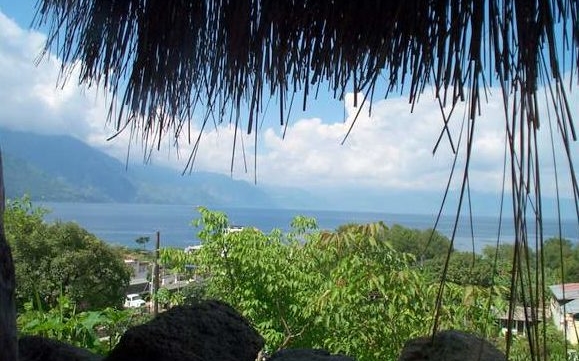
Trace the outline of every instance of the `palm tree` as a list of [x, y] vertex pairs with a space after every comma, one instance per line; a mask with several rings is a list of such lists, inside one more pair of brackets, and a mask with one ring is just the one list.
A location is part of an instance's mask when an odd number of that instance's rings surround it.
[[137, 244], [142, 246], [143, 247], [143, 251], [145, 251], [146, 244], [150, 241], [150, 237], [146, 236], [141, 236], [137, 238], [136, 237], [135, 241]]
[[[447, 138], [453, 150], [459, 151], [447, 128], [454, 106], [460, 102], [467, 102], [466, 138], [459, 142], [468, 159], [461, 175], [460, 205], [468, 194], [469, 174], [468, 167], [476, 131], [476, 122], [487, 87], [494, 80], [501, 87], [504, 104], [505, 141], [515, 224], [517, 257], [522, 257], [529, 242], [527, 228], [542, 221], [540, 169], [537, 136], [544, 108], [538, 93], [541, 85], [546, 88], [553, 125], [559, 129], [558, 146], [566, 151], [573, 193], [576, 203], [579, 192], [568, 142], [576, 138], [570, 107], [563, 84], [563, 59], [571, 57], [572, 72], [579, 66], [579, 2], [575, 0], [547, 0], [329, 1], [302, 1], [248, 0], [244, 1], [86, 0], [40, 0], [35, 24], [49, 24], [48, 47], [64, 61], [63, 75], [70, 75], [75, 64], [80, 64], [80, 83], [104, 87], [112, 93], [109, 117], [119, 132], [126, 130], [155, 148], [165, 134], [181, 139], [197, 105], [207, 109], [201, 128], [216, 114], [237, 113], [247, 103], [249, 110], [246, 123], [236, 116], [219, 119], [235, 119], [234, 126], [257, 134], [257, 116], [264, 108], [264, 101], [273, 95], [279, 97], [279, 118], [282, 125], [297, 93], [304, 109], [323, 82], [334, 96], [341, 99], [347, 90], [366, 94], [354, 103], [370, 102], [378, 91], [376, 85], [385, 79], [387, 85], [380, 96], [405, 87], [412, 107], [428, 84], [433, 85], [443, 121], [438, 139]], [[2, 253], [2, 263], [9, 272], [2, 277], [11, 277], [9, 253]], [[529, 293], [531, 303], [539, 303], [544, 294], [536, 290]], [[523, 269], [513, 269], [513, 284], [524, 275]], [[537, 331], [532, 342], [539, 343]], [[200, 137], [189, 141], [199, 144]]]

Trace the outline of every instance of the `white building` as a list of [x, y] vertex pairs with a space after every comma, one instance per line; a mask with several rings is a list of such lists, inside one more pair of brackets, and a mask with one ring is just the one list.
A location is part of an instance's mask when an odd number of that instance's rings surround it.
[[579, 340], [579, 283], [568, 283], [564, 284], [561, 284], [549, 286], [550, 289], [553, 295], [550, 306], [553, 321], [558, 329], [566, 333], [567, 340], [572, 344], [577, 344]]

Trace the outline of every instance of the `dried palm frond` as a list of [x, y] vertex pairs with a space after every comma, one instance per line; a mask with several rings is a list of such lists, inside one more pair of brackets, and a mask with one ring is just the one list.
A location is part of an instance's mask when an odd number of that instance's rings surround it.
[[389, 83], [383, 94], [406, 85], [412, 103], [427, 83], [433, 83], [443, 104], [469, 99], [471, 119], [475, 117], [481, 98], [480, 91], [487, 79], [498, 78], [506, 93], [518, 89], [529, 123], [538, 124], [537, 103], [535, 97], [542, 58], [547, 57], [547, 79], [561, 80], [559, 56], [564, 45], [572, 49], [579, 63], [578, 43], [577, 2], [568, 0], [517, 1], [513, 0], [429, 1], [279, 1], [275, 0], [213, 1], [114, 0], [108, 1], [82, 0], [40, 0], [36, 23], [50, 25], [48, 47], [54, 49], [62, 60], [65, 74], [80, 60], [80, 83], [103, 85], [122, 101], [123, 106], [115, 113], [117, 130], [129, 126], [147, 139], [158, 139], [160, 134], [180, 129], [177, 123], [188, 120], [195, 105], [201, 102], [206, 106], [239, 108], [244, 102], [250, 105], [249, 133], [256, 128], [256, 114], [263, 109], [263, 98], [273, 94], [279, 95], [282, 115], [288, 93], [304, 93], [303, 106], [307, 106], [313, 87], [327, 82], [334, 97], [341, 98], [346, 91], [374, 93], [378, 75], [385, 75]]

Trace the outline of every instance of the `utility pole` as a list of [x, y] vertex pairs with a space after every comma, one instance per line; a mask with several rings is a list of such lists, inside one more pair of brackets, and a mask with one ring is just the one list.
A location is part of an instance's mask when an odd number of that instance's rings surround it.
[[152, 291], [153, 301], [153, 315], [157, 317], [159, 308], [157, 295], [159, 288], [159, 269], [160, 247], [160, 233], [158, 230], [156, 233], [156, 238], [155, 255], [153, 271], [153, 284]]

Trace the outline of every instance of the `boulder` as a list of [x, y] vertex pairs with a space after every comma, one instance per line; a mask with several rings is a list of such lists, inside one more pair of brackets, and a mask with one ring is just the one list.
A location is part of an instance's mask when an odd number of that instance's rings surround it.
[[286, 350], [281, 350], [273, 354], [271, 358], [267, 361], [356, 361], [352, 358], [347, 356], [341, 355], [332, 355], [328, 352], [324, 350], [318, 349], [284, 349]]
[[24, 336], [18, 340], [19, 354], [19, 361], [99, 361], [103, 358], [86, 350], [58, 341], [36, 336]]
[[506, 361], [505, 355], [488, 341], [475, 335], [460, 331], [449, 330], [437, 333], [434, 337], [425, 337], [409, 340], [405, 345], [398, 360], [401, 361], [501, 361]]
[[248, 322], [231, 307], [219, 301], [204, 301], [191, 306], [179, 306], [162, 313], [148, 323], [131, 328], [122, 336], [119, 343], [111, 352], [105, 360], [110, 361], [209, 361], [254, 361], [262, 347], [264, 343], [263, 339], [251, 326]]

